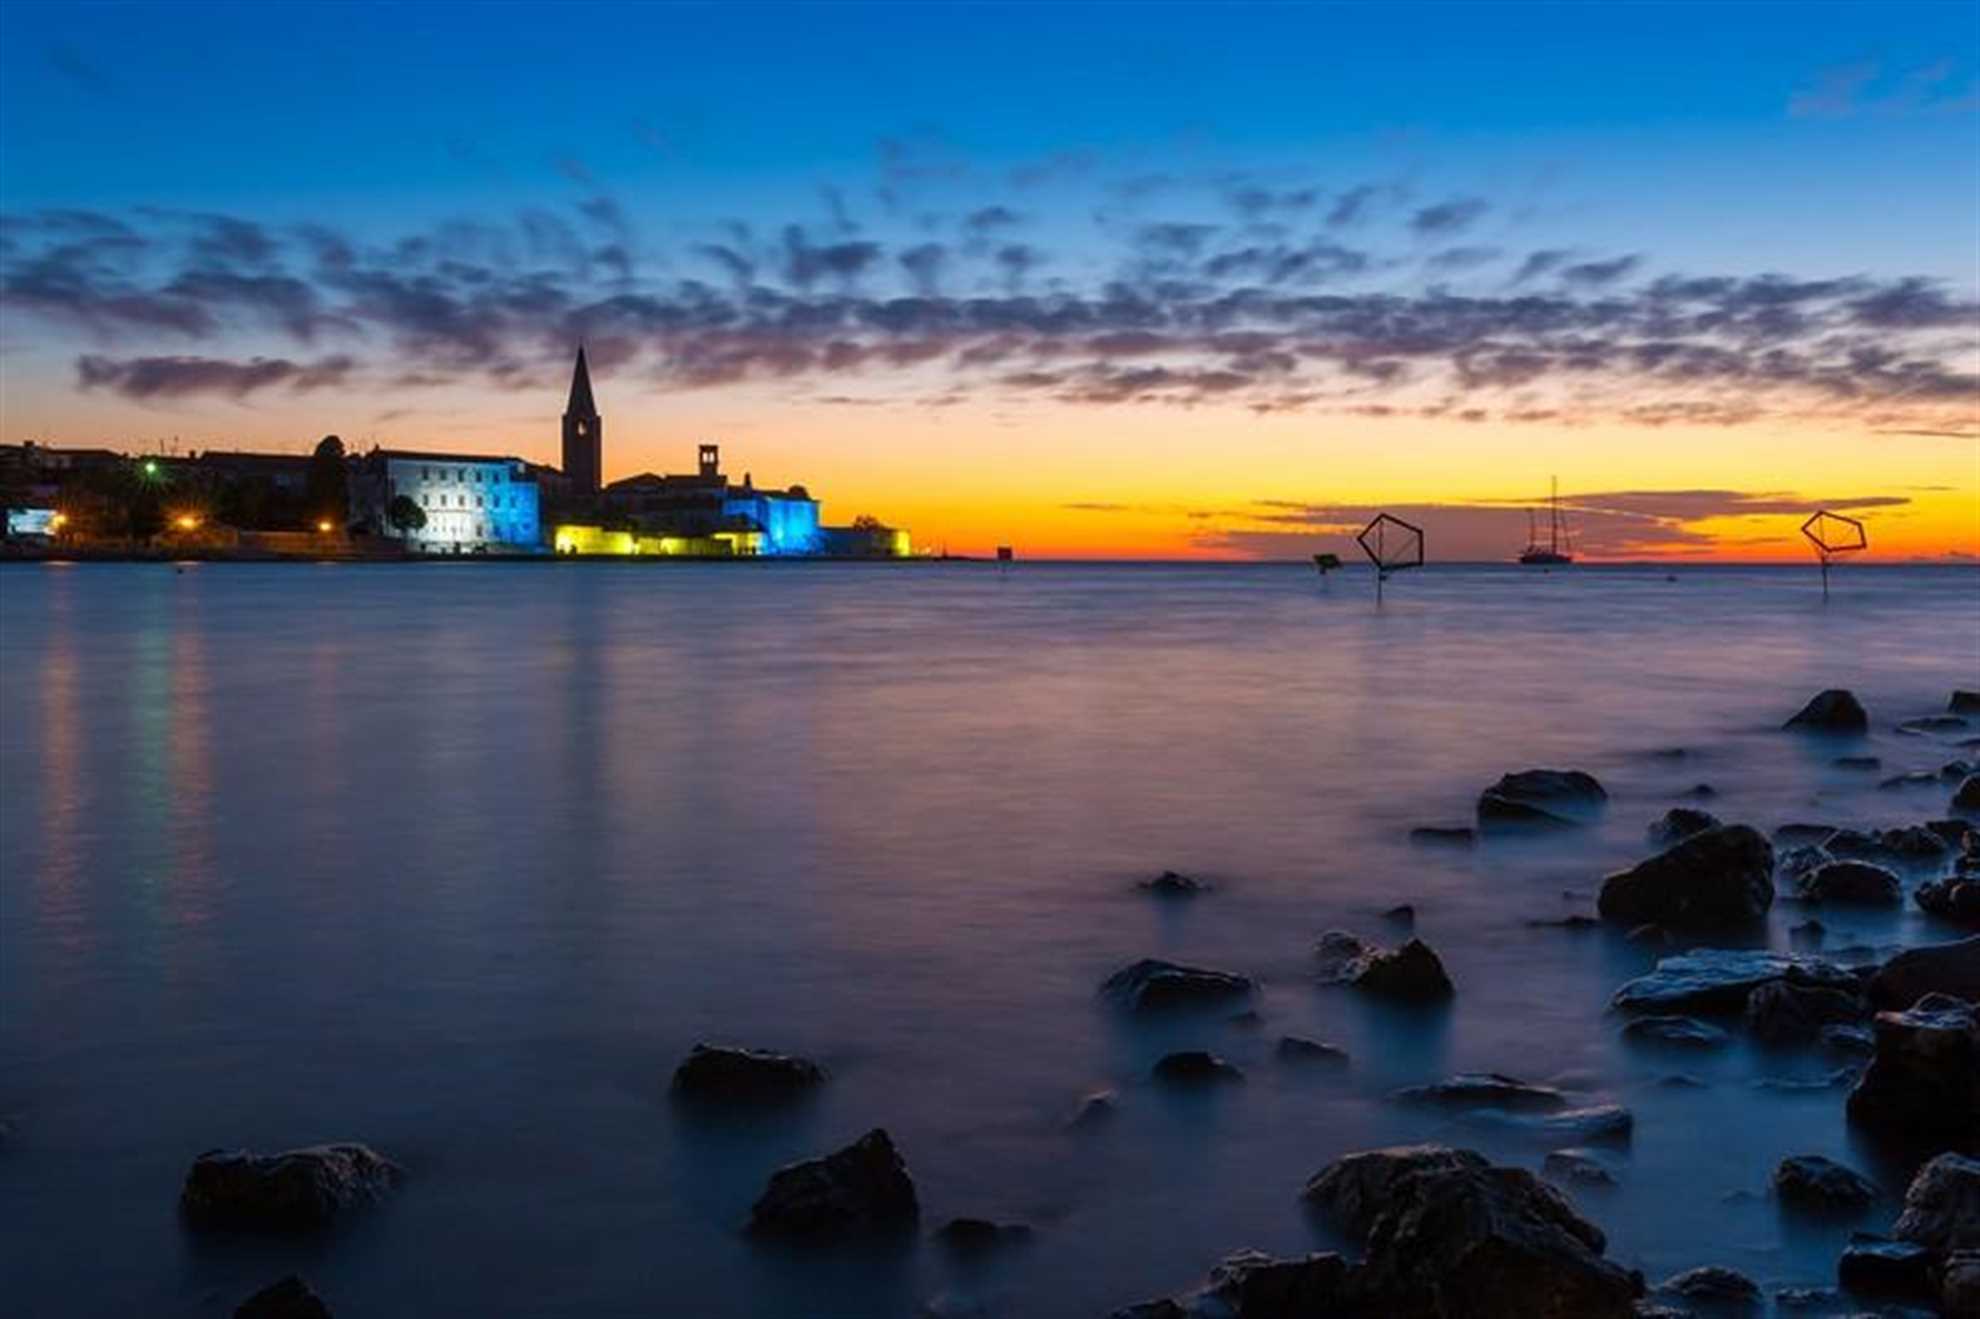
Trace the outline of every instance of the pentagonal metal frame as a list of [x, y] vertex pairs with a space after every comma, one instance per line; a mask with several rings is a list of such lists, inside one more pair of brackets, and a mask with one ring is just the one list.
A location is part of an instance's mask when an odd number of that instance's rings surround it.
[[[1424, 565], [1425, 536], [1421, 528], [1389, 513], [1380, 513], [1357, 534], [1356, 541], [1381, 574]], [[1390, 559], [1386, 540], [1387, 528], [1392, 525], [1408, 532], [1414, 547], [1413, 558]], [[1371, 547], [1369, 540], [1371, 533], [1375, 536], [1377, 544]]]
[[[1825, 510], [1817, 510], [1801, 525], [1801, 531], [1821, 556], [1853, 552], [1867, 548], [1867, 534], [1864, 524], [1857, 519]], [[1832, 538], [1829, 524], [1841, 524], [1851, 538], [1847, 543]]]

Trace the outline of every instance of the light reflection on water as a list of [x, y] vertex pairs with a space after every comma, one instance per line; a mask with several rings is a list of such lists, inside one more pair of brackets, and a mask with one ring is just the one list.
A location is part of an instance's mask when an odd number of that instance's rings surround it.
[[[1603, 871], [1643, 853], [1642, 826], [1701, 779], [1725, 819], [1895, 824], [1942, 813], [1942, 791], [1886, 792], [1776, 727], [1814, 689], [1851, 685], [1872, 709], [1886, 773], [1940, 764], [1955, 748], [1890, 730], [1980, 676], [1980, 594], [1970, 571], [1861, 569], [1822, 607], [1813, 572], [1433, 569], [1398, 579], [1378, 612], [1361, 577], [1269, 568], [928, 567], [77, 567], [0, 574], [0, 1112], [20, 1129], [0, 1163], [0, 1292], [51, 1313], [211, 1314], [286, 1269], [301, 1268], [342, 1313], [904, 1314], [945, 1290], [1023, 1315], [1084, 1315], [1191, 1283], [1229, 1249], [1305, 1250], [1321, 1240], [1293, 1203], [1303, 1178], [1345, 1149], [1437, 1136], [1536, 1167], [1543, 1148], [1380, 1102], [1386, 1089], [1466, 1067], [1566, 1079], [1635, 1108], [1640, 1124], [1617, 1191], [1579, 1196], [1623, 1260], [1653, 1275], [1718, 1262], [1776, 1281], [1823, 1282], [1845, 1228], [1784, 1225], [1759, 1191], [1782, 1154], [1824, 1152], [1903, 1183], [1842, 1127], [1840, 1092], [1760, 1093], [1754, 1077], [1823, 1071], [1810, 1055], [1663, 1058], [1621, 1048], [1603, 1004], [1656, 950], [1525, 924], [1585, 907]], [[880, 1125], [890, 1127], [916, 1174], [931, 1227], [954, 1213], [1026, 1218], [1039, 1232], [1022, 1251], [967, 1269], [938, 1250], [791, 1252], [751, 1248], [735, 1231], [768, 1169]], [[188, 1241], [171, 1211], [179, 1176], [202, 1148], [365, 1138], [411, 1167], [406, 1193], [333, 1239], [300, 1247]], [[1409, 848], [1411, 824], [1464, 822], [1477, 790], [1505, 770], [1544, 763], [1590, 768], [1615, 796], [1603, 825], [1583, 839], [1455, 854]], [[664, 1097], [672, 1062], [703, 1036], [812, 1052], [835, 1074], [814, 1105], [768, 1122], [689, 1122]], [[1330, 925], [1396, 938], [1376, 912], [1408, 900], [1461, 987], [1449, 1013], [1398, 1014], [1310, 985], [1310, 941]], [[1121, 1022], [1094, 1003], [1093, 987], [1116, 964], [1154, 953], [1258, 974], [1265, 1024]], [[1208, 1045], [1247, 1068], [1248, 1082], [1210, 1096], [1161, 1095], [1141, 1079], [1162, 1051]], [[1905, 915], [1823, 914], [1833, 945], [1891, 946], [1946, 934]], [[1270, 1055], [1285, 1032], [1338, 1040], [1355, 1054], [1344, 1076], [1287, 1072]], [[1147, 902], [1131, 881], [1166, 866], [1211, 876], [1220, 890], [1183, 907]], [[1084, 1091], [1122, 1090], [1113, 1127], [1075, 1137], [1061, 1127]], [[1673, 1069], [1710, 1081], [1704, 1090], [1657, 1085]], [[1768, 938], [1782, 947], [1796, 910], [1778, 907]]]

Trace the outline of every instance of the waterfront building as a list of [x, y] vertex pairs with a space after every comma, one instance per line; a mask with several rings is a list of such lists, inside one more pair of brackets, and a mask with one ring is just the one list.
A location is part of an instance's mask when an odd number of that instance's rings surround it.
[[[410, 548], [441, 553], [535, 550], [542, 544], [538, 488], [526, 463], [518, 458], [375, 449], [356, 459], [351, 466], [350, 492], [352, 520], [382, 535], [401, 537]], [[422, 511], [425, 526], [401, 532], [393, 526], [390, 511], [394, 499], [405, 496]]]
[[721, 471], [719, 445], [701, 444], [695, 473], [660, 475], [649, 472], [614, 482], [603, 491], [601, 502], [610, 516], [649, 535], [687, 539], [722, 537], [739, 547], [737, 552], [775, 556], [819, 554], [822, 550], [817, 503], [801, 485], [782, 489], [759, 489], [747, 473], [741, 484], [732, 484]]

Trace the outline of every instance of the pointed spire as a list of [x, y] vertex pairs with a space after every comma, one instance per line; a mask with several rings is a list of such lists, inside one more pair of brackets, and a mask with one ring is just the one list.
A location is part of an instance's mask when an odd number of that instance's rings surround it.
[[593, 417], [598, 416], [594, 403], [584, 348], [581, 342], [577, 354], [571, 388], [566, 411], [568, 416]]

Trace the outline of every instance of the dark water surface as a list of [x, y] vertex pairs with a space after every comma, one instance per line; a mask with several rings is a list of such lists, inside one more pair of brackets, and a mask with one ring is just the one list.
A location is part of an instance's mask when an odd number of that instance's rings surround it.
[[[1825, 608], [1812, 570], [1432, 570], [1398, 579], [1379, 613], [1360, 574], [1321, 585], [1293, 568], [1072, 567], [921, 566], [42, 566], [0, 571], [0, 1119], [0, 1298], [17, 1315], [217, 1315], [284, 1270], [303, 1271], [345, 1319], [439, 1314], [910, 1316], [930, 1297], [979, 1300], [994, 1315], [1082, 1316], [1189, 1285], [1233, 1248], [1302, 1251], [1325, 1243], [1295, 1203], [1302, 1180], [1340, 1152], [1408, 1139], [1454, 1139], [1535, 1168], [1546, 1147], [1381, 1099], [1388, 1089], [1463, 1069], [1498, 1069], [1632, 1106], [1639, 1123], [1614, 1190], [1575, 1193], [1621, 1260], [1654, 1276], [1719, 1262], [1773, 1283], [1825, 1283], [1847, 1228], [1785, 1223], [1762, 1192], [1783, 1154], [1828, 1153], [1901, 1188], [1905, 1173], [1845, 1130], [1841, 1090], [1760, 1090], [1758, 1077], [1821, 1077], [1835, 1059], [1749, 1051], [1673, 1059], [1623, 1045], [1606, 998], [1657, 950], [1526, 922], [1586, 908], [1603, 872], [1645, 853], [1643, 826], [1701, 779], [1726, 820], [1896, 825], [1944, 815], [1945, 789], [1885, 790], [1777, 725], [1817, 688], [1853, 686], [1871, 710], [1885, 775], [1971, 753], [1892, 729], [1980, 677], [1980, 578], [1962, 569], [1857, 569]], [[932, 1241], [893, 1251], [766, 1249], [737, 1231], [768, 1171], [883, 1124], [905, 1151], [931, 1228], [957, 1213], [1030, 1221], [1032, 1242], [984, 1263], [958, 1262]], [[198, 1240], [181, 1229], [174, 1197], [191, 1156], [221, 1144], [271, 1149], [333, 1139], [367, 1140], [409, 1168], [391, 1203], [310, 1244]], [[1529, 764], [1589, 768], [1613, 794], [1604, 824], [1578, 838], [1446, 854], [1409, 846], [1410, 825], [1465, 822], [1481, 786]], [[1408, 900], [1460, 986], [1448, 1012], [1403, 1016], [1312, 981], [1311, 941], [1329, 926], [1395, 939], [1378, 911]], [[833, 1073], [817, 1101], [785, 1115], [715, 1124], [676, 1110], [665, 1090], [672, 1064], [701, 1037], [809, 1052]], [[1256, 974], [1264, 1022], [1127, 1023], [1094, 998], [1109, 970], [1152, 954]], [[1165, 1050], [1209, 1046], [1246, 1068], [1245, 1084], [1176, 1096], [1144, 1080]], [[1901, 915], [1824, 910], [1830, 948], [1949, 938], [1910, 906]], [[1288, 1070], [1271, 1053], [1285, 1032], [1338, 1041], [1354, 1054], [1345, 1071]], [[1168, 866], [1215, 878], [1212, 896], [1162, 906], [1132, 884]], [[1117, 1088], [1120, 1115], [1102, 1130], [1065, 1129], [1083, 1093]], [[1771, 943], [1806, 913], [1776, 906]], [[1657, 1082], [1678, 1069], [1710, 1083], [1680, 1090]]]

